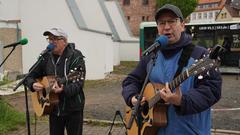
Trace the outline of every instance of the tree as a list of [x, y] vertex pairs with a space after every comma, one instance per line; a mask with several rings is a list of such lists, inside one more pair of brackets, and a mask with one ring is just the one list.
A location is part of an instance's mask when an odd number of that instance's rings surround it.
[[195, 9], [197, 5], [198, 1], [199, 0], [156, 0], [157, 4], [157, 8], [158, 8], [164, 5], [165, 4], [172, 4], [180, 8], [180, 10], [181, 10], [184, 17], [185, 18], [191, 14]]

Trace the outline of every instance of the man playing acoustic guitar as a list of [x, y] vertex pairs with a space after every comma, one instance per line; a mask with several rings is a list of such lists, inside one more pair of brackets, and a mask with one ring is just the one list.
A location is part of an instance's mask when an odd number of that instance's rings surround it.
[[[43, 57], [37, 67], [32, 71], [27, 79], [26, 83], [29, 88], [35, 96], [36, 102], [32, 101], [33, 103], [36, 114], [39, 115], [49, 114], [50, 135], [64, 135], [65, 127], [68, 135], [82, 135], [83, 117], [83, 113], [85, 98], [83, 91], [83, 87], [85, 78], [85, 66], [84, 57], [80, 51], [76, 49], [74, 43], [67, 43], [67, 35], [62, 29], [58, 28], [53, 28], [49, 30], [44, 32], [43, 35], [47, 36], [47, 40], [49, 43], [48, 47], [49, 51], [43, 54], [39, 57]], [[52, 95], [58, 99], [57, 101], [52, 101]], [[50, 80], [50, 76], [52, 76], [53, 80], [54, 81]]]
[[[184, 19], [182, 13], [178, 7], [170, 4], [166, 4], [157, 11], [155, 17], [159, 36], [167, 35], [168, 42], [167, 47], [159, 49], [156, 53], [156, 62], [152, 69], [148, 80], [149, 84], [146, 88], [144, 92], [145, 93], [151, 92], [157, 94], [151, 97], [146, 97], [150, 94], [143, 95], [141, 102], [140, 116], [138, 115], [132, 126], [127, 132], [131, 135], [136, 135], [140, 134], [132, 127], [140, 124], [141, 134], [148, 135], [211, 135], [211, 106], [215, 104], [221, 97], [221, 89], [222, 81], [220, 73], [216, 69], [212, 68], [198, 76], [189, 76], [189, 74], [194, 74], [191, 69], [187, 70], [194, 63], [196, 59], [200, 59], [209, 53], [205, 48], [198, 46], [194, 46], [192, 43], [192, 36], [184, 32], [185, 28]], [[125, 79], [122, 84], [123, 89], [122, 94], [127, 105], [132, 107], [136, 104], [138, 96], [143, 86], [144, 81], [151, 66], [151, 55], [142, 57], [138, 65]], [[160, 116], [156, 118], [157, 115], [166, 109], [166, 123], [160, 121], [160, 124], [156, 124], [158, 120], [162, 119], [165, 120], [164, 116]], [[157, 97], [162, 100], [156, 101]], [[200, 67], [203, 71], [205, 67]], [[160, 109], [156, 108], [160, 105]], [[165, 109], [161, 109], [162, 105]], [[148, 127], [145, 127], [147, 122]], [[177, 78], [178, 74], [181, 76]], [[185, 80], [182, 82], [178, 80]], [[142, 130], [148, 130], [146, 132]], [[170, 83], [173, 79], [174, 81]]]

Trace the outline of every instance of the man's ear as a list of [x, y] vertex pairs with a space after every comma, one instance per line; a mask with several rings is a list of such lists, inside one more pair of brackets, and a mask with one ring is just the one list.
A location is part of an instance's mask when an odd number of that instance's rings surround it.
[[183, 22], [185, 21], [181, 22], [181, 25], [182, 31], [185, 31], [185, 22]]

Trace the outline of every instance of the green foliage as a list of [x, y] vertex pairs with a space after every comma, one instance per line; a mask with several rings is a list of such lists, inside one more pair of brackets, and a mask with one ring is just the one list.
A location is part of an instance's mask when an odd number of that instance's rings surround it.
[[24, 113], [21, 113], [17, 112], [11, 107], [2, 100], [0, 98], [0, 135], [3, 135], [7, 133], [5, 132], [16, 129], [19, 124], [21, 124], [21, 125], [25, 123], [25, 117]]
[[185, 18], [191, 14], [195, 9], [197, 5], [198, 0], [156, 0], [157, 4], [157, 6], [158, 8], [166, 4], [172, 4], [180, 8], [180, 10], [181, 10], [184, 17]]
[[3, 85], [7, 84], [8, 83], [13, 82], [9, 80], [5, 77], [4, 76], [2, 81], [0, 81], [0, 86]]

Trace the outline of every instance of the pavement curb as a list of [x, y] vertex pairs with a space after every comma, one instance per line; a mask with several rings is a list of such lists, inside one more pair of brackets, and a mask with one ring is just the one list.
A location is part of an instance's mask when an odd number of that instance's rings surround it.
[[[113, 121], [107, 120], [91, 119], [84, 119], [85, 124], [86, 123], [88, 123], [99, 124], [97, 123], [102, 124], [112, 124], [113, 122]], [[120, 125], [124, 125], [122, 121], [115, 121], [114, 120], [114, 124]]]

